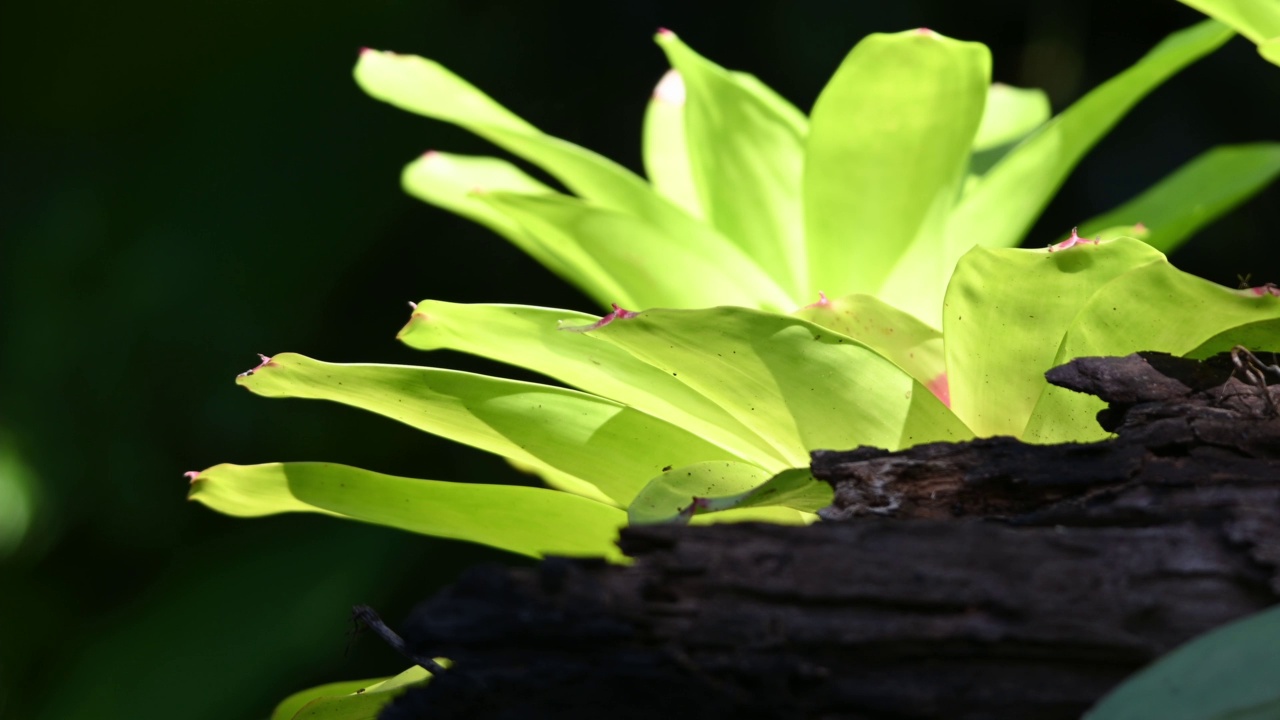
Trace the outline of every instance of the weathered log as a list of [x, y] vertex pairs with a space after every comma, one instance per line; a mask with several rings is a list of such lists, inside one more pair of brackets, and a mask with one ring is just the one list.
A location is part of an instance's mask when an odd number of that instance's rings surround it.
[[552, 559], [527, 569], [479, 568], [415, 610], [402, 632], [411, 657], [449, 656], [453, 668], [395, 701], [382, 718], [662, 718], [1075, 718], [1127, 675], [1196, 634], [1280, 601], [1280, 396], [1249, 358], [1238, 355], [1203, 364], [1154, 355], [1076, 361], [1050, 373], [1053, 382], [1097, 394], [1112, 404], [1101, 419], [1117, 437], [1097, 444], [1034, 447], [1005, 438], [922, 446], [896, 453], [871, 449], [815, 454], [813, 471], [836, 486], [836, 503], [823, 514], [829, 521], [805, 528], [750, 524], [703, 527], [655, 526], [626, 529], [620, 544], [636, 562], [627, 568], [580, 560]]

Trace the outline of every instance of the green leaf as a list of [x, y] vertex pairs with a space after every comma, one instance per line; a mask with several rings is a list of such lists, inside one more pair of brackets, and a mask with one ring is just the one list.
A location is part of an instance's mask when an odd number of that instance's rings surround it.
[[415, 666], [393, 677], [360, 681], [349, 681], [326, 684], [295, 693], [279, 703], [269, 720], [375, 720], [381, 708], [412, 685], [425, 682], [432, 676], [429, 672], [419, 667]]
[[796, 311], [793, 315], [836, 331], [861, 343], [892, 362], [947, 403], [945, 368], [942, 333], [911, 315], [867, 295], [850, 295], [832, 300], [824, 298], [818, 302]]
[[684, 111], [686, 92], [684, 81], [676, 70], [672, 69], [663, 75], [656, 87], [646, 109], [642, 134], [643, 161], [647, 177], [656, 191], [696, 218], [702, 219], [704, 215], [694, 183], [685, 128]]
[[[632, 242], [660, 239], [664, 242], [612, 251], [610, 259], [616, 262], [618, 256], [657, 257], [674, 244], [683, 247], [685, 256], [718, 257], [735, 248], [732, 243], [653, 191], [647, 183], [621, 166], [593, 152], [542, 133], [442, 66], [420, 57], [367, 50], [361, 56], [355, 70], [356, 81], [371, 96], [400, 108], [462, 127], [541, 167], [573, 192], [591, 202], [592, 208], [615, 211], [611, 224], [633, 226], [616, 221], [618, 217], [634, 216], [642, 229], [629, 232]], [[736, 282], [758, 290], [747, 305], [788, 308], [796, 303], [757, 267], [750, 276]], [[601, 267], [612, 276], [634, 275], [624, 263], [601, 262]], [[662, 304], [699, 305], [695, 294], [665, 297]], [[544, 245], [553, 246], [579, 239], [572, 233], [566, 239], [542, 240]], [[591, 288], [591, 278], [581, 277], [576, 282]], [[499, 192], [484, 195], [491, 201]]]
[[[687, 521], [691, 518], [706, 520], [745, 519], [741, 515], [749, 509], [767, 511], [753, 515], [748, 519], [796, 523], [804, 521], [798, 510], [811, 512], [830, 504], [832, 499], [831, 485], [812, 479], [807, 469], [785, 472], [772, 479], [766, 471], [748, 464], [727, 462], [707, 462], [672, 469], [654, 478], [637, 496], [627, 510], [630, 524], [645, 524]], [[821, 488], [815, 488], [815, 483], [825, 488], [825, 496]]]
[[472, 483], [456, 483], [389, 476], [348, 466], [326, 463], [275, 463], [247, 466], [224, 464], [206, 469], [193, 479], [189, 498], [230, 516], [253, 517], [290, 512], [312, 512], [387, 526], [421, 534], [478, 543], [529, 556], [558, 555], [622, 557], [614, 543], [617, 529], [626, 523], [624, 511], [580, 496], [549, 489]]
[[703, 306], [726, 304], [789, 310], [796, 304], [765, 271], [736, 246], [704, 225], [692, 223], [685, 234], [673, 234], [636, 216], [620, 213], [566, 196], [531, 196], [501, 192], [484, 194], [484, 200], [548, 245], [574, 244], [609, 270], [612, 279], [622, 290], [624, 297], [611, 302], [637, 307]]
[[[938, 314], [932, 299], [922, 299], [915, 285], [938, 284], [938, 301], [950, 267], [943, 268], [939, 240], [965, 174], [974, 137], [981, 120], [990, 77], [990, 53], [982, 44], [956, 41], [923, 29], [890, 35], [874, 34], [863, 39], [846, 58], [814, 105], [807, 146], [803, 193], [810, 266], [810, 294], [872, 293], [917, 315]], [[890, 283], [890, 273], [898, 263], [909, 263], [916, 283]]]
[[1236, 326], [1211, 338], [1186, 355], [1200, 360], [1222, 352], [1229, 351], [1239, 344], [1253, 351], [1265, 351], [1280, 352], [1280, 320], [1267, 320]]
[[1079, 160], [1141, 99], [1182, 68], [1221, 46], [1234, 33], [1215, 21], [1207, 21], [1169, 36], [1131, 67], [1088, 93], [1009, 152], [968, 191], [949, 219], [947, 231], [949, 249], [956, 257], [975, 243], [1000, 247], [1016, 246]]
[[959, 261], [947, 292], [943, 331], [952, 410], [979, 436], [1021, 435], [1046, 384], [1043, 373], [1053, 367], [1059, 344], [1079, 311], [1094, 293], [1120, 274], [1164, 257], [1145, 243], [1128, 237], [1095, 245], [1091, 241], [1058, 251], [974, 248]]
[[1117, 208], [1081, 224], [1081, 235], [1091, 237], [1095, 232], [1118, 225], [1142, 223], [1149, 232], [1146, 241], [1164, 252], [1171, 252], [1197, 231], [1259, 192], [1280, 174], [1280, 143], [1257, 143], [1253, 144], [1216, 147], [1198, 156], [1138, 196]]
[[842, 449], [865, 445], [894, 449], [929, 441], [967, 438], [972, 436], [940, 402], [889, 361], [850, 338], [795, 317], [770, 314], [742, 308], [722, 307], [699, 310], [651, 310], [607, 323], [592, 333], [629, 351], [634, 356], [669, 373], [731, 413], [779, 451], [794, 466], [808, 466], [808, 452], [817, 449]]
[[[1271, 323], [1271, 334], [1280, 317], [1280, 297], [1235, 291], [1180, 271], [1162, 258], [1118, 276], [1097, 290], [1080, 308], [1064, 336], [1052, 365], [1060, 365], [1080, 356], [1122, 356], [1141, 351], [1158, 351], [1183, 356], [1212, 341], [1229, 347], [1255, 339], [1249, 332], [1235, 329]], [[1048, 443], [1101, 439], [1107, 435], [1093, 419], [1107, 405], [1098, 398], [1057, 387], [1045, 385], [1023, 436], [1028, 441]], [[1280, 345], [1280, 336], [1271, 335], [1272, 346]]]
[[1270, 62], [1280, 65], [1280, 4], [1272, 0], [1180, 0], [1184, 3], [1229, 26], [1258, 45], [1259, 53]]
[[988, 151], [1017, 142], [1048, 120], [1051, 115], [1050, 102], [1043, 90], [1018, 88], [1001, 83], [993, 83], [988, 89], [983, 115], [972, 144], [972, 151], [977, 152]]
[[763, 484], [733, 496], [708, 498], [700, 510], [708, 512], [720, 512], [728, 510], [761, 506], [781, 506], [805, 512], [817, 512], [833, 503], [833, 487], [828, 483], [815, 478], [807, 467], [784, 470]]
[[419, 350], [449, 349], [477, 355], [543, 374], [584, 391], [609, 398], [687, 430], [750, 462], [775, 471], [788, 467], [776, 451], [726, 411], [667, 373], [639, 360], [621, 348], [584, 334], [559, 330], [558, 324], [585, 326], [596, 322], [596, 316], [569, 311], [514, 305], [466, 305], [427, 300], [419, 303], [397, 338]]
[[[442, 369], [368, 364], [329, 364], [288, 352], [272, 358], [236, 381], [259, 395], [330, 400], [382, 414], [419, 429], [507, 457], [541, 472], [548, 482], [558, 483], [561, 489], [626, 506], [645, 483], [668, 465], [681, 465], [707, 460], [738, 458], [685, 430], [608, 399], [566, 389]], [[579, 482], [563, 485], [565, 478], [577, 478]]]
[[1277, 680], [1277, 670], [1280, 666], [1280, 605], [1221, 627], [1188, 642], [1132, 677], [1107, 695], [1085, 715], [1085, 720], [1144, 720], [1150, 718], [1165, 720], [1269, 720], [1280, 716], [1280, 684]]
[[762, 84], [746, 85], [730, 72], [700, 56], [669, 31], [660, 31], [655, 37], [686, 86], [684, 117], [690, 166], [700, 202], [708, 221], [745, 251], [761, 267], [768, 269], [776, 281], [794, 297], [802, 297], [806, 286], [807, 266], [800, 190], [804, 160], [804, 138], [793, 121], [794, 115], [781, 110], [778, 97], [766, 98], [754, 91]]
[[497, 210], [479, 195], [484, 192], [504, 191], [533, 195], [558, 195], [555, 190], [531, 177], [509, 162], [497, 158], [458, 155], [431, 151], [406, 166], [402, 175], [402, 185], [410, 195], [484, 225], [505, 238], [518, 248], [565, 280], [579, 284], [587, 294], [603, 304], [627, 301], [624, 292], [594, 259], [574, 242], [564, 241], [549, 246]]

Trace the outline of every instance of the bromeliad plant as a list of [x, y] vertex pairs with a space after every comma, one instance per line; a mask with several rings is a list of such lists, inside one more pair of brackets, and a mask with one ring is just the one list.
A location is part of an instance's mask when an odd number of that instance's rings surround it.
[[[573, 194], [559, 191], [501, 159], [430, 152], [406, 168], [403, 180], [411, 194], [487, 225], [613, 311], [603, 317], [540, 307], [419, 302], [399, 337], [413, 348], [471, 353], [535, 371], [574, 389], [434, 368], [325, 363], [289, 352], [268, 358], [237, 381], [260, 395], [331, 400], [362, 408], [497, 455], [542, 478], [549, 488], [407, 479], [326, 463], [219, 465], [192, 475], [191, 498], [233, 516], [315, 512], [489, 545], [525, 555], [596, 555], [621, 560], [613, 541], [619, 527], [629, 522], [742, 519], [806, 523], [831, 497], [805, 470], [811, 450], [871, 445], [895, 449], [928, 442], [1004, 434], [1039, 442], [1098, 439], [1097, 400], [1047, 386], [1043, 371], [1077, 356], [1155, 350], [1202, 357], [1238, 344], [1280, 349], [1280, 293], [1271, 286], [1234, 291], [1174, 270], [1162, 254], [1280, 173], [1280, 145], [1216, 147], [1137, 198], [1083, 225], [1085, 233], [1040, 250], [1013, 249], [1080, 157], [1135, 103], [1172, 74], [1225, 42], [1232, 33], [1212, 20], [1171, 36], [1134, 65], [1051, 120], [1043, 93], [991, 84], [987, 48], [924, 30], [868, 37], [849, 54], [807, 117], [753, 77], [719, 68], [664, 31], [657, 38], [674, 68], [659, 84], [645, 116], [644, 153], [649, 183], [595, 153], [543, 134], [441, 66], [417, 57], [365, 50], [356, 69], [357, 80], [375, 98], [473, 131], [547, 172]], [[335, 711], [333, 692], [317, 688], [283, 703], [275, 718]], [[353, 712], [367, 712], [394, 693], [342, 696]]]
[[376, 98], [465, 127], [543, 168], [577, 195], [562, 194], [502, 160], [429, 153], [405, 169], [406, 188], [431, 202], [485, 223], [600, 301], [619, 303], [603, 318], [558, 309], [423, 301], [399, 336], [419, 350], [451, 349], [514, 364], [561, 381], [577, 390], [433, 368], [330, 364], [288, 353], [269, 358], [238, 381], [258, 395], [332, 400], [359, 407], [501, 456], [542, 478], [551, 489], [407, 479], [329, 464], [220, 465], [194, 475], [191, 498], [235, 516], [311, 510], [520, 552], [618, 556], [612, 541], [620, 525], [721, 513], [720, 518], [806, 522], [830, 495], [804, 471], [810, 450], [870, 445], [896, 449], [920, 443], [1004, 434], [1042, 442], [1095, 439], [1097, 401], [1046, 386], [1043, 371], [1075, 356], [1153, 350], [1199, 355], [1240, 343], [1275, 344], [1280, 303], [1271, 289], [1233, 291], [1179, 272], [1160, 253], [1267, 183], [1280, 169], [1280, 146], [1263, 144], [1211, 150], [1130, 203], [1085, 225], [1087, 231], [1126, 226], [1146, 239], [1069, 240], [1042, 250], [1011, 249], [1081, 155], [1140, 98], [1177, 70], [1221, 45], [1232, 32], [1209, 20], [1170, 37], [1138, 62], [1050, 121], [1042, 93], [990, 85], [988, 50], [925, 30], [868, 37], [850, 53], [807, 117], [753, 78], [716, 67], [664, 30], [657, 38], [673, 65], [647, 110], [645, 154], [652, 185], [592, 152], [541, 133], [442, 67], [421, 58], [365, 50], [355, 77]]

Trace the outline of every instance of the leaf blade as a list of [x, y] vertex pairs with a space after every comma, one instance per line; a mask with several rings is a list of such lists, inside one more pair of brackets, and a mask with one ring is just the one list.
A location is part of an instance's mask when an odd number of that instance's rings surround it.
[[1280, 684], [1276, 683], [1275, 669], [1280, 666], [1280, 607], [1273, 607], [1218, 628], [1189, 641], [1130, 678], [1107, 695], [1084, 716], [1084, 720], [1137, 720], [1157, 717], [1167, 720], [1260, 720], [1275, 717], [1280, 708]]
[[625, 513], [620, 509], [571, 494], [542, 488], [433, 481], [396, 477], [332, 463], [276, 463], [247, 466], [224, 464], [205, 469], [192, 482], [189, 498], [227, 515], [253, 517], [290, 512], [311, 512], [387, 526], [422, 534], [482, 544], [533, 557], [551, 554], [622, 557], [613, 542], [617, 529], [625, 523]]
[[1280, 175], [1280, 143], [1254, 143], [1215, 147], [1191, 160], [1139, 195], [1116, 208], [1081, 224], [1081, 235], [1088, 236], [1110, 227], [1142, 223], [1148, 230], [1146, 241], [1163, 252], [1171, 252], [1201, 228], [1255, 195]]
[[781, 453], [794, 466], [807, 465], [810, 450], [847, 447], [868, 444], [892, 449], [921, 442], [969, 437], [968, 430], [930, 394], [889, 361], [848, 338], [801, 319], [732, 307], [698, 310], [650, 310], [605, 325], [592, 333], [629, 351], [633, 356], [674, 375], [704, 396], [719, 404]]
[[252, 373], [236, 380], [257, 395], [329, 400], [381, 414], [424, 431], [509, 458], [540, 471], [550, 481], [576, 477], [593, 494], [574, 484], [563, 489], [626, 506], [643, 485], [664, 466], [708, 460], [738, 458], [689, 432], [608, 399], [570, 390], [455, 371], [405, 366], [326, 363], [292, 353], [278, 354]]
[[608, 398], [693, 432], [736, 455], [771, 470], [782, 470], [787, 464], [771, 447], [718, 405], [699, 394], [669, 374], [639, 360], [621, 348], [582, 333], [566, 332], [559, 325], [588, 326], [599, 318], [583, 313], [526, 306], [504, 305], [466, 305], [426, 300], [418, 304], [398, 338], [409, 346], [425, 351], [447, 349], [478, 355], [546, 375], [586, 392]]
[[968, 192], [949, 218], [947, 232], [950, 251], [957, 257], [977, 242], [994, 247], [1016, 246], [1064, 180], [1085, 153], [1142, 98], [1178, 71], [1221, 46], [1233, 33], [1215, 21], [1206, 21], [1168, 36], [1132, 66], [1094, 89], [1009, 152]]
[[[873, 34], [862, 40], [843, 62], [814, 105], [806, 150], [803, 192], [806, 234], [810, 250], [810, 298], [823, 290], [832, 294], [875, 293], [895, 304], [912, 293], [885, 286], [890, 273], [914, 245], [930, 248], [941, 236], [947, 214], [963, 180], [974, 135], [980, 123], [990, 77], [990, 55], [984, 45], [956, 41], [924, 30], [889, 35]], [[918, 273], [944, 284], [946, 278], [920, 270], [936, 264], [928, 252], [916, 266]]]
[[756, 92], [761, 83], [745, 85], [736, 75], [702, 57], [670, 31], [660, 31], [655, 38], [686, 85], [684, 120], [691, 173], [706, 219], [747, 253], [760, 266], [769, 270], [773, 278], [795, 298], [803, 295], [807, 271], [800, 190], [804, 159], [803, 140], [791, 113], [784, 112], [776, 95], [767, 98]]
[[[1053, 365], [1060, 365], [1081, 356], [1122, 356], [1141, 351], [1154, 351], [1186, 355], [1211, 342], [1233, 345], [1248, 341], [1249, 327], [1280, 322], [1280, 299], [1269, 294], [1261, 295], [1233, 290], [1180, 271], [1162, 258], [1120, 275], [1097, 290], [1081, 308], [1064, 335]], [[1047, 443], [1101, 439], [1108, 435], [1091, 420], [1107, 405], [1101, 399], [1054, 386], [1044, 387], [1023, 434], [1028, 441]], [[1169, 308], [1177, 308], [1178, 322], [1167, 322]], [[1280, 334], [1271, 329], [1274, 344], [1280, 345]]]
[[960, 260], [947, 292], [943, 331], [951, 407], [978, 436], [1021, 435], [1046, 384], [1043, 373], [1052, 367], [1063, 337], [1081, 307], [1100, 288], [1117, 276], [1164, 256], [1141, 241], [1123, 238], [1095, 245], [1091, 242], [1056, 251], [975, 247]]

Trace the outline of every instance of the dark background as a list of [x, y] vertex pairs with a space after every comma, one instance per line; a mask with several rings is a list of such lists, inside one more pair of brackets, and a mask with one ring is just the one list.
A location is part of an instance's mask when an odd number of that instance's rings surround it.
[[[428, 148], [485, 154], [490, 148], [461, 132], [365, 98], [349, 76], [360, 46], [421, 54], [439, 60], [535, 124], [638, 169], [643, 104], [666, 65], [650, 34], [664, 25], [721, 65], [753, 72], [806, 110], [844, 54], [866, 33], [923, 26], [993, 47], [996, 80], [1047, 88], [1057, 110], [1132, 62], [1165, 35], [1200, 18], [1176, 2], [950, 2], [525, 3], [369, 1], [177, 3], [137, 0], [124, 3], [6, 3], [0, 13], [3, 124], [0, 228], [0, 494], [0, 587], [0, 716], [7, 718], [262, 718], [285, 694], [316, 683], [396, 673], [407, 664], [368, 638], [346, 651], [349, 606], [367, 601], [394, 620], [469, 564], [512, 559], [483, 549], [315, 516], [233, 520], [186, 501], [183, 473], [221, 462], [327, 459], [400, 475], [452, 480], [515, 481], [505, 463], [338, 405], [257, 399], [231, 383], [263, 353], [294, 350], [327, 360], [480, 366], [463, 358], [416, 354], [393, 341], [411, 298], [526, 303], [592, 310], [589, 302], [488, 232], [404, 196], [397, 186], [401, 166]], [[1239, 38], [1150, 96], [1086, 159], [1033, 231], [1030, 243], [1043, 245], [1090, 215], [1109, 209], [1213, 144], [1275, 139], [1280, 73]], [[1268, 190], [1177, 252], [1175, 264], [1220, 282], [1279, 280], [1276, 190]], [[31, 526], [16, 539], [16, 487], [32, 502]]]

